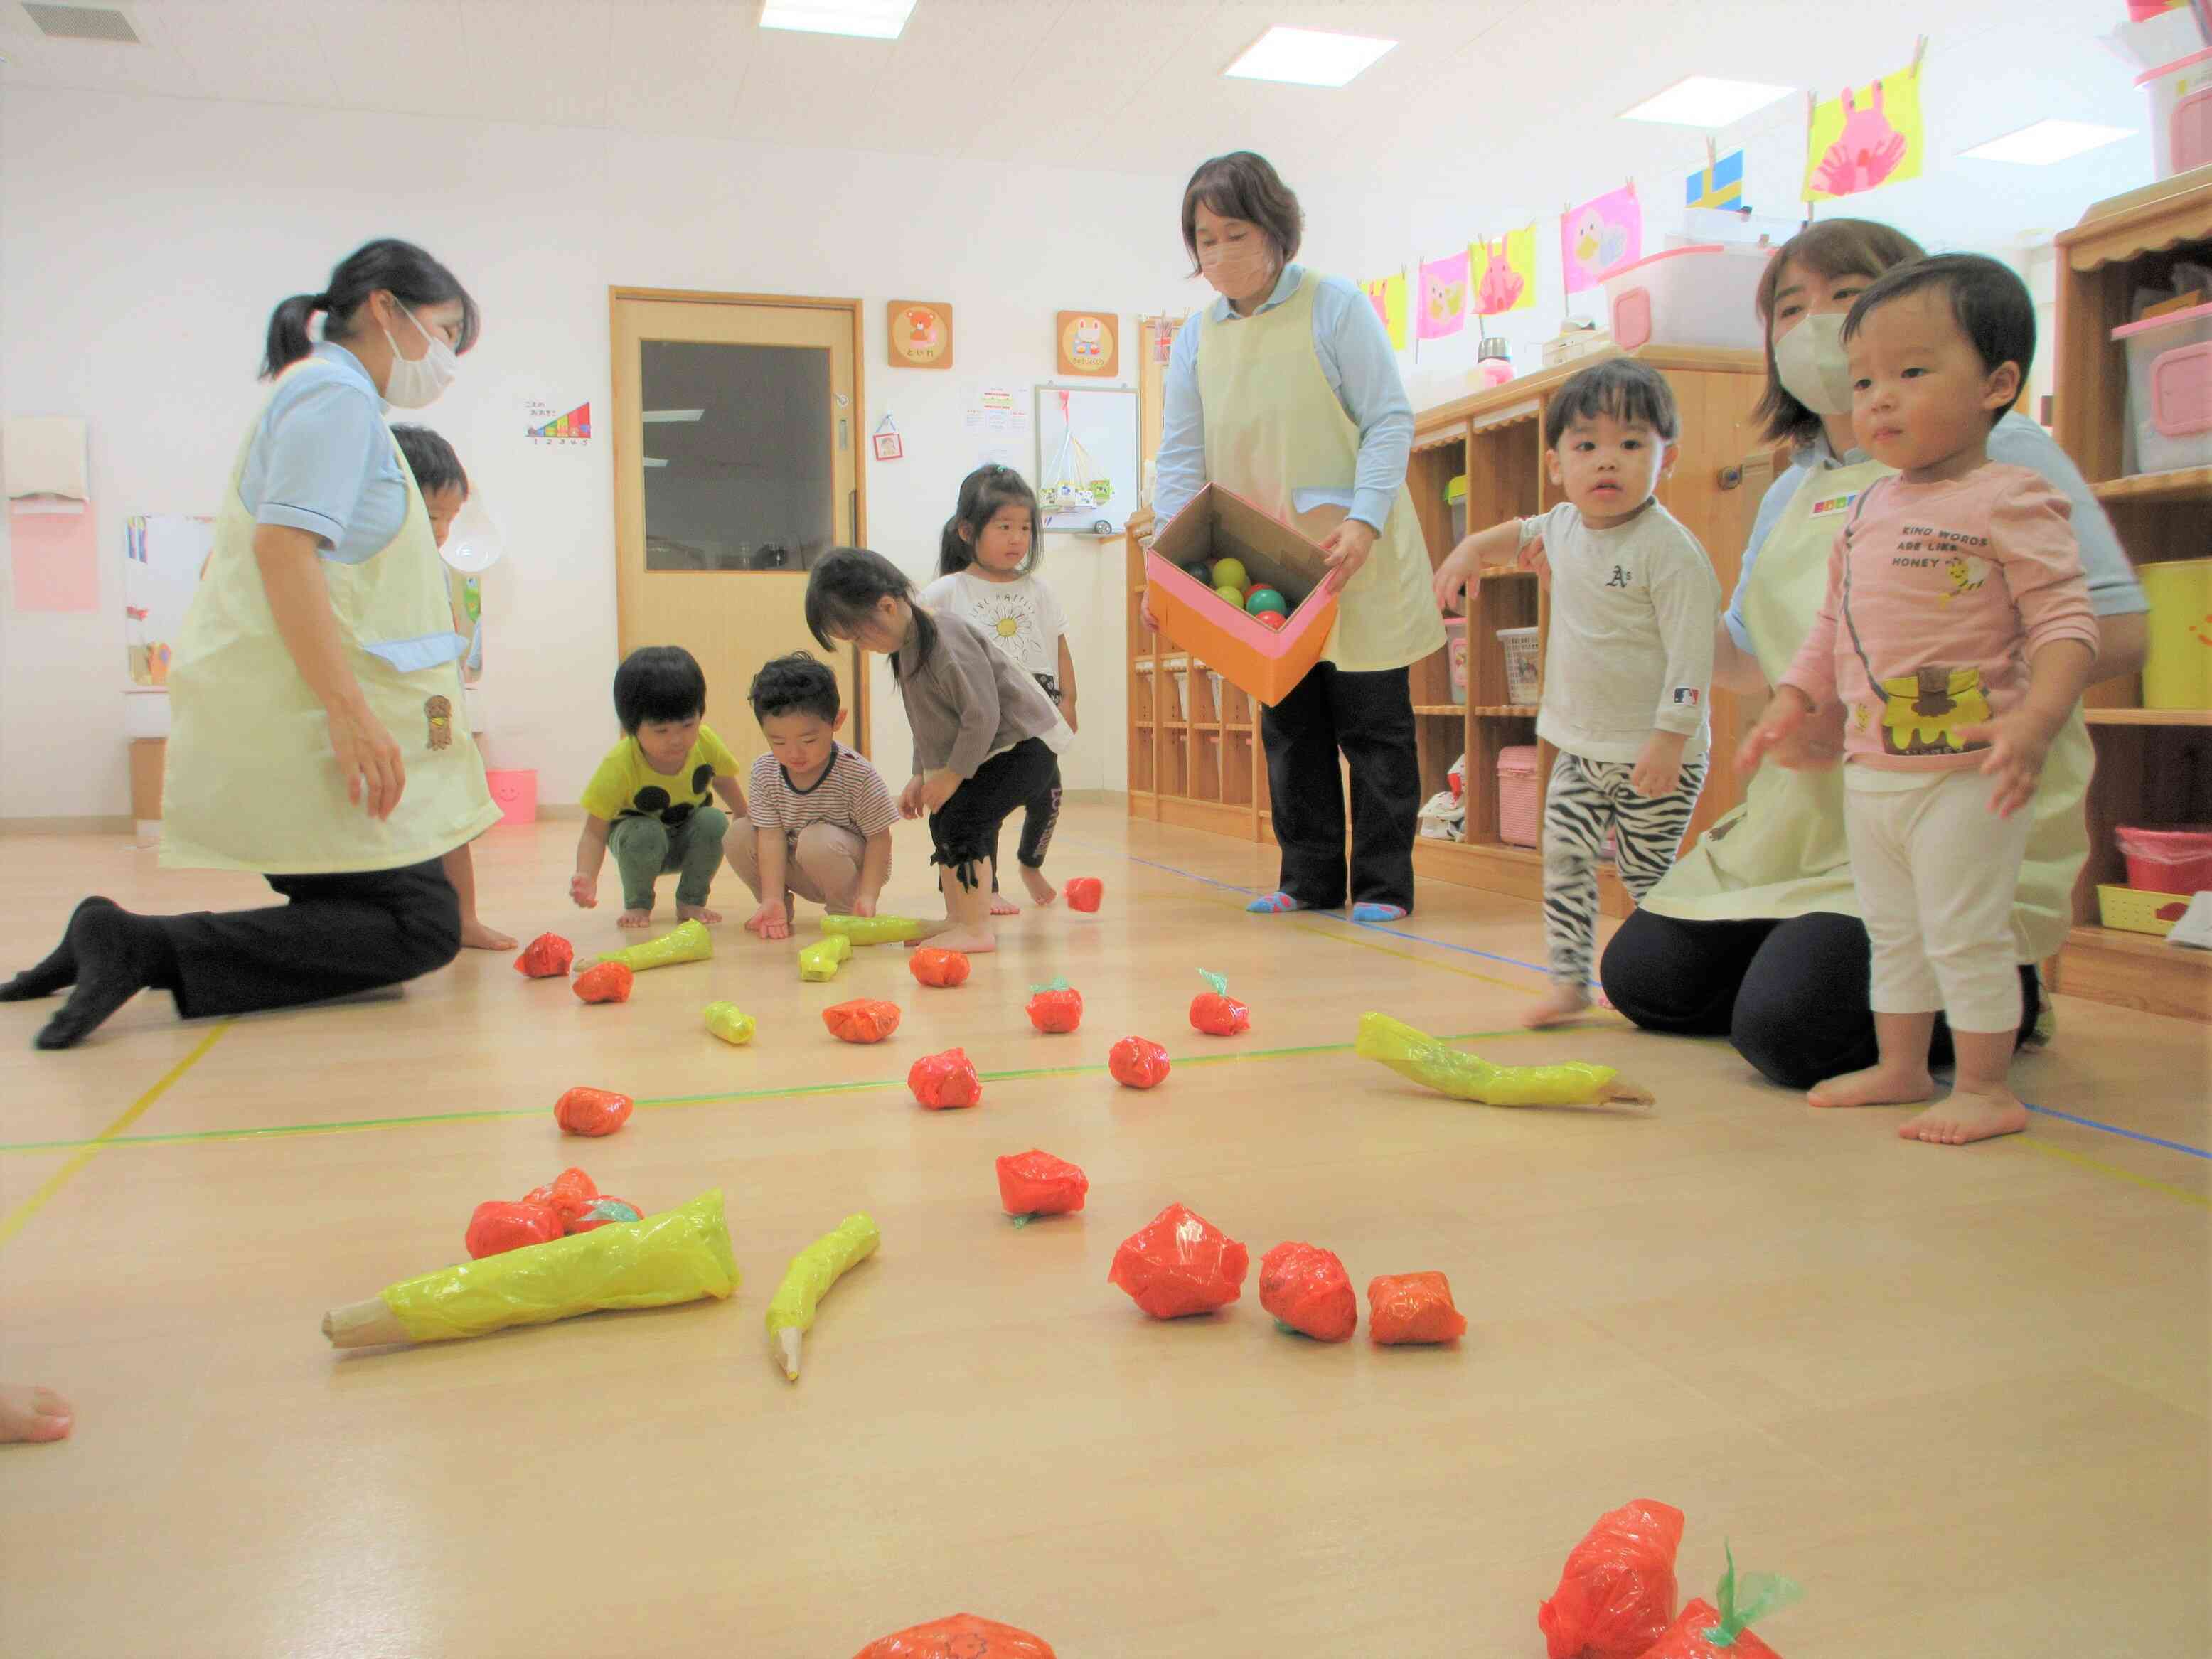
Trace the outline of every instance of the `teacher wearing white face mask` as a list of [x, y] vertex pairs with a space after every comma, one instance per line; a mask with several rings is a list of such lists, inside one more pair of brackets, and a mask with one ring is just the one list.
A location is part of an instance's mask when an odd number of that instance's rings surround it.
[[[477, 307], [451, 272], [418, 247], [389, 239], [366, 245], [337, 266], [325, 293], [287, 299], [270, 319], [262, 374], [275, 384], [241, 448], [220, 503], [214, 547], [173, 656], [161, 859], [164, 866], [255, 871], [289, 902], [225, 915], [137, 915], [98, 896], [79, 904], [62, 942], [46, 961], [0, 988], [0, 1000], [27, 1000], [74, 988], [35, 1042], [46, 1049], [74, 1046], [141, 988], [167, 989], [186, 1018], [288, 1006], [394, 984], [448, 963], [459, 951], [459, 908], [438, 860], [498, 820], [465, 719], [447, 587], [422, 498], [384, 419], [385, 406], [427, 407], [450, 385], [480, 328]], [[319, 343], [307, 332], [315, 314], [325, 317]]]
[[[1318, 665], [1260, 721], [1268, 769], [1273, 829], [1282, 852], [1279, 889], [1247, 907], [1258, 914], [1337, 908], [1351, 900], [1355, 921], [1389, 921], [1407, 915], [1413, 903], [1413, 847], [1422, 796], [1407, 667], [1444, 645], [1425, 542], [1404, 483], [1414, 422], [1389, 339], [1365, 294], [1353, 283], [1294, 264], [1304, 230], [1299, 203], [1264, 157], [1240, 151], [1205, 161], [1188, 180], [1182, 207], [1182, 234], [1194, 265], [1219, 295], [1177, 333], [1166, 376], [1164, 430], [1155, 491], [1156, 516], [1164, 525], [1208, 482], [1217, 483], [1320, 542], [1341, 596], [1338, 619]], [[1352, 854], [1347, 871], [1340, 753], [1350, 764]]]

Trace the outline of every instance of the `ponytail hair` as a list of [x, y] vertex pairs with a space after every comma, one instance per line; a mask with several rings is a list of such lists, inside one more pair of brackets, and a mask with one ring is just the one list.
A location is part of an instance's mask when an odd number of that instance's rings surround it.
[[1017, 471], [1008, 467], [988, 464], [969, 473], [962, 483], [954, 515], [945, 522], [940, 537], [939, 575], [958, 574], [975, 562], [975, 545], [982, 532], [1001, 508], [1012, 506], [1027, 510], [1030, 517], [1030, 550], [1016, 572], [1024, 575], [1035, 570], [1040, 559], [1043, 529], [1042, 515], [1036, 493]]
[[326, 316], [321, 337], [337, 343], [351, 337], [359, 310], [375, 292], [386, 291], [411, 310], [459, 301], [463, 312], [455, 351], [465, 354], [477, 341], [482, 322], [477, 303], [449, 270], [417, 246], [394, 239], [380, 239], [359, 248], [332, 270], [328, 288], [321, 294], [292, 295], [276, 307], [269, 321], [260, 376], [270, 380], [312, 352], [314, 342], [308, 331], [309, 321], [319, 312]]
[[902, 680], [908, 670], [925, 665], [937, 646], [939, 630], [928, 611], [919, 604], [911, 582], [894, 562], [871, 550], [838, 546], [823, 554], [811, 568], [805, 600], [805, 617], [811, 633], [825, 649], [833, 649], [837, 635], [848, 637], [873, 616], [878, 603], [887, 596], [906, 601], [913, 614], [911, 645], [887, 658], [895, 678]]

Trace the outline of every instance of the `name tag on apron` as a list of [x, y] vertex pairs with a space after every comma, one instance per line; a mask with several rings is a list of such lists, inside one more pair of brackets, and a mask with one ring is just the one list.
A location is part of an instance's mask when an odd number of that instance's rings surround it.
[[1814, 520], [1829, 519], [1848, 514], [1862, 491], [1855, 491], [1816, 497], [1810, 508], [1808, 517]]

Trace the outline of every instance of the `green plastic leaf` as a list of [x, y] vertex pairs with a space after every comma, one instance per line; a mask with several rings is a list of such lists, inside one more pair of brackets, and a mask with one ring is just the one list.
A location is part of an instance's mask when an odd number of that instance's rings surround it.
[[1035, 1218], [1032, 1214], [1025, 1213], [1010, 1217], [1009, 1218], [1013, 1228], [1019, 1230], [1026, 1227]]
[[1743, 1631], [1768, 1614], [1783, 1609], [1802, 1597], [1802, 1587], [1781, 1575], [1765, 1572], [1744, 1575], [1740, 1580], [1733, 1561], [1732, 1548], [1724, 1540], [1725, 1570], [1716, 1591], [1715, 1601], [1722, 1622], [1702, 1632], [1705, 1641], [1717, 1647], [1732, 1647]]
[[1042, 994], [1046, 992], [1065, 990], [1071, 988], [1069, 981], [1064, 976], [1057, 976], [1049, 981], [1033, 984], [1031, 988], [1033, 994]]
[[1200, 976], [1206, 981], [1215, 994], [1226, 995], [1228, 982], [1225, 976], [1210, 970], [1200, 969]]

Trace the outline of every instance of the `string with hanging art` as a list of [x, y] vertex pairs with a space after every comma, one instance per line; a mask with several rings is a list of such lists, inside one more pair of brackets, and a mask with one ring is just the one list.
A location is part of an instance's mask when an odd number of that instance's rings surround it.
[[1917, 178], [1922, 174], [1926, 143], [1922, 104], [1921, 72], [1927, 41], [1923, 36], [1911, 64], [1863, 88], [1845, 88], [1837, 97], [1823, 101], [1808, 94], [1809, 119], [1803, 199], [1808, 203], [1836, 199]]

